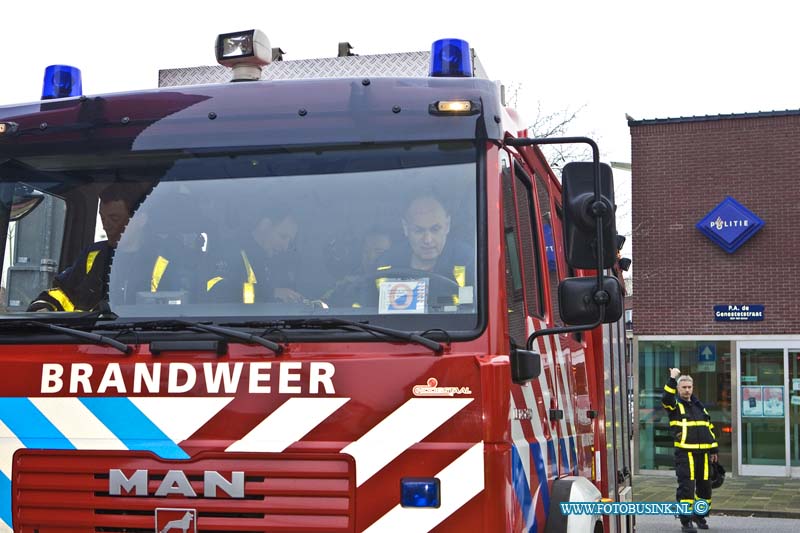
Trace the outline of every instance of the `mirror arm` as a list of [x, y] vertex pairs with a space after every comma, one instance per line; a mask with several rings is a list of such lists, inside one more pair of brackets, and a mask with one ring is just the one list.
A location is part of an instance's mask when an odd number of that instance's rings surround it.
[[[564, 326], [540, 330], [536, 331], [529, 336], [526, 343], [526, 349], [529, 351], [534, 351], [533, 347], [535, 339], [541, 336], [556, 334], [562, 334], [580, 331], [590, 330], [602, 324], [605, 314], [605, 304], [600, 304], [599, 309], [599, 315], [597, 320], [593, 323], [588, 325], [568, 326]], [[606, 291], [598, 291], [602, 293]]]
[[510, 137], [505, 139], [505, 145], [513, 147], [552, 144], [587, 144], [591, 147], [594, 176], [594, 201], [591, 206], [592, 213], [595, 218], [597, 242], [596, 290], [594, 298], [599, 308], [599, 317], [593, 324], [580, 326], [558, 327], [537, 331], [530, 335], [526, 344], [528, 350], [532, 350], [535, 339], [540, 336], [590, 330], [602, 324], [604, 318], [606, 306], [609, 301], [609, 295], [603, 289], [603, 261], [602, 254], [598, 251], [603, 250], [603, 229], [604, 217], [608, 212], [608, 207], [602, 201], [600, 171], [599, 149], [595, 141], [587, 137], [576, 136], [578, 137], [521, 138]]

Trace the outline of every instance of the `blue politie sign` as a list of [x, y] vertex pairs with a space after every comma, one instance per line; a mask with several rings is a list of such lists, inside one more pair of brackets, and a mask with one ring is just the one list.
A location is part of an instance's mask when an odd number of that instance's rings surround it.
[[763, 227], [764, 223], [761, 219], [733, 198], [729, 196], [708, 213], [696, 226], [702, 233], [728, 253], [734, 252]]
[[698, 344], [698, 362], [716, 362], [716, 344]]
[[746, 304], [740, 305], [718, 305], [714, 306], [714, 317], [715, 321], [762, 321], [764, 318], [764, 305], [756, 305]]

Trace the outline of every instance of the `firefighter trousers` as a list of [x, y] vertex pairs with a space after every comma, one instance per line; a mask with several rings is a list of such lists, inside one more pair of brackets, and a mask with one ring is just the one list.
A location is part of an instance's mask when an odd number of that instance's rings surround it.
[[[676, 493], [676, 500], [680, 503], [689, 503], [693, 505], [696, 500], [700, 499], [707, 500], [710, 510], [712, 490], [710, 479], [710, 457], [707, 452], [697, 451], [675, 450], [675, 463], [678, 486]], [[681, 515], [682, 523], [689, 519], [691, 515]], [[701, 513], [694, 513], [699, 516], [706, 516], [708, 511]]]

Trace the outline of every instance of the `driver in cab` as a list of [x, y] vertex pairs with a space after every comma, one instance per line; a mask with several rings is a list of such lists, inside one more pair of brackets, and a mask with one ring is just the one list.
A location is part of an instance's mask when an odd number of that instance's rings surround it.
[[406, 277], [425, 277], [426, 273], [430, 273], [432, 286], [436, 285], [436, 278], [444, 278], [451, 282], [447, 292], [453, 294], [452, 303], [458, 303], [458, 287], [465, 287], [472, 273], [467, 271], [472, 262], [473, 253], [469, 248], [461, 243], [448, 241], [451, 225], [451, 218], [441, 201], [431, 194], [415, 197], [408, 205], [401, 222], [406, 241], [399, 246], [392, 248], [380, 258], [377, 270], [381, 278]]

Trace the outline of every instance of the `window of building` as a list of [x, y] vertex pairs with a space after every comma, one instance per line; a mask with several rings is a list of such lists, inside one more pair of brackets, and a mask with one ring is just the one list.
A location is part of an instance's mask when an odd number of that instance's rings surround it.
[[[638, 415], [637, 421], [639, 435], [638, 466], [639, 470], [670, 470], [674, 468], [673, 456], [675, 451], [667, 413], [661, 405], [661, 396], [669, 375], [669, 368], [679, 368], [682, 373], [692, 376], [694, 384], [694, 393], [703, 403], [711, 416], [719, 446], [719, 460], [728, 472], [732, 471], [732, 451], [731, 442], [732, 430], [731, 407], [731, 343], [727, 341], [640, 341], [638, 346], [639, 352], [638, 388], [635, 399]], [[699, 354], [709, 345], [713, 346], [714, 362]]]

